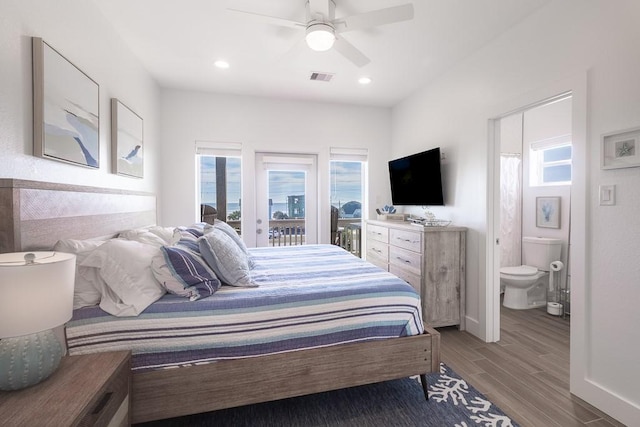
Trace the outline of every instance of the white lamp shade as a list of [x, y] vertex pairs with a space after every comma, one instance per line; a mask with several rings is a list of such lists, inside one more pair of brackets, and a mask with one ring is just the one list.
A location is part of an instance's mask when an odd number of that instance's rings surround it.
[[308, 46], [315, 51], [325, 51], [330, 49], [333, 45], [336, 38], [334, 29], [331, 25], [323, 23], [316, 23], [318, 24], [313, 24], [307, 27], [305, 38]]
[[[54, 328], [67, 322], [72, 317], [75, 270], [75, 255], [57, 252], [22, 252], [16, 253], [0, 254], [0, 339], [21, 336], [35, 333]], [[33, 263], [25, 262], [25, 254], [34, 254], [35, 258]]]

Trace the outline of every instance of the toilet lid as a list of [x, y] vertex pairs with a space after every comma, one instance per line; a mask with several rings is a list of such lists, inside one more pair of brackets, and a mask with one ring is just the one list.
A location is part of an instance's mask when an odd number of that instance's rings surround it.
[[534, 275], [538, 273], [538, 269], [534, 267], [525, 265], [520, 265], [522, 266], [504, 267], [500, 268], [500, 272], [506, 274], [517, 276], [529, 276]]

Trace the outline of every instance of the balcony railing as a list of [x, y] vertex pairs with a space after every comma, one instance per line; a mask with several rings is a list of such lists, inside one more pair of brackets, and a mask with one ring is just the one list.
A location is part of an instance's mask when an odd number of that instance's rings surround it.
[[[268, 246], [289, 246], [304, 245], [306, 242], [305, 227], [305, 219], [285, 219], [279, 220], [273, 219], [269, 221], [268, 236]], [[336, 243], [353, 253], [359, 256], [360, 248], [360, 227], [353, 224], [359, 224], [359, 219], [350, 218], [338, 219], [338, 238]], [[227, 220], [227, 223], [240, 233], [240, 221]]]

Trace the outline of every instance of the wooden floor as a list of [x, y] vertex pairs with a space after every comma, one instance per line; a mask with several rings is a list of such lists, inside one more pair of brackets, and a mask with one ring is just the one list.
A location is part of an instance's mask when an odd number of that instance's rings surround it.
[[442, 360], [469, 383], [484, 394], [514, 420], [524, 427], [535, 426], [558, 426], [562, 427], [577, 426], [624, 426], [585, 402], [569, 393], [569, 316], [565, 319], [547, 314], [546, 309], [512, 310], [502, 307], [501, 314], [501, 340], [497, 343], [486, 343], [466, 332], [460, 332], [455, 327], [438, 329], [441, 333], [441, 350]]

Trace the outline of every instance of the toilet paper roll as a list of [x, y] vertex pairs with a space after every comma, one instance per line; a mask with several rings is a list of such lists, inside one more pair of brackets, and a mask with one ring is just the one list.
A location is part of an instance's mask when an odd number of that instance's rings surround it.
[[555, 290], [554, 281], [555, 272], [557, 272], [563, 269], [564, 265], [561, 261], [557, 260], [559, 261], [555, 261], [550, 264], [549, 285], [549, 291], [552, 292]]
[[550, 270], [553, 271], [559, 271], [563, 269], [564, 268], [564, 264], [561, 261], [557, 260], [559, 261], [555, 261], [550, 264]]
[[562, 315], [563, 305], [559, 303], [553, 302], [548, 302], [547, 305], [547, 312], [550, 314], [558, 316]]

